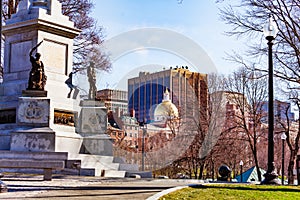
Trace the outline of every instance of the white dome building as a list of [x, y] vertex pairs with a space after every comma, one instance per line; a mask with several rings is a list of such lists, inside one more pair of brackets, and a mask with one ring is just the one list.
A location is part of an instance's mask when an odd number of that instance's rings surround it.
[[162, 127], [165, 127], [166, 125], [167, 120], [174, 119], [178, 118], [179, 115], [177, 107], [172, 103], [170, 99], [170, 95], [168, 90], [167, 88], [164, 94], [164, 97], [161, 103], [156, 106], [154, 113], [154, 125]]

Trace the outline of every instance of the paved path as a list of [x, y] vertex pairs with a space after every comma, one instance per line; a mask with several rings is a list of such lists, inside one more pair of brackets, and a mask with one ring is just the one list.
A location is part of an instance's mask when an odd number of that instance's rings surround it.
[[194, 180], [188, 180], [156, 179], [108, 179], [97, 177], [68, 176], [54, 175], [53, 181], [43, 181], [43, 176], [16, 175], [6, 175], [2, 180], [8, 187], [8, 193], [0, 193], [0, 199], [36, 199], [80, 199], [84, 200], [95, 199], [104, 199], [108, 200], [117, 199], [128, 199], [133, 200], [146, 199], [161, 191], [178, 186], [182, 186], [198, 182]]

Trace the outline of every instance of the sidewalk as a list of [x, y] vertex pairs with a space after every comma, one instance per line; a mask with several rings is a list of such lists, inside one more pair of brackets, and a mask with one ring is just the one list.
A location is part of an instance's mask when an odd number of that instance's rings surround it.
[[75, 199], [104, 199], [108, 200], [117, 199], [126, 199], [130, 200], [137, 199], [146, 199], [164, 190], [179, 186], [185, 186], [189, 184], [200, 183], [196, 180], [182, 179], [133, 179], [129, 178], [121, 179], [110, 179], [99, 177], [67, 176], [54, 175], [52, 181], [44, 181], [42, 176], [11, 174], [5, 176], [2, 180], [8, 187], [8, 193], [0, 193], [0, 199]]

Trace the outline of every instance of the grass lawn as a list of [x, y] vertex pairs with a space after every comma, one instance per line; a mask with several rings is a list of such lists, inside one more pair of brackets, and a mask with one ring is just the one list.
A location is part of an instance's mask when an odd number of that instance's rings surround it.
[[263, 200], [300, 200], [300, 187], [294, 186], [268, 186], [264, 185], [230, 184], [209, 184], [205, 185], [197, 185], [179, 190], [166, 195], [160, 198], [159, 200], [164, 200], [175, 199], [182, 200], [195, 199], [206, 200], [215, 199], [213, 200], [228, 199], [232, 200], [235, 199], [241, 199], [252, 200], [256, 199]]

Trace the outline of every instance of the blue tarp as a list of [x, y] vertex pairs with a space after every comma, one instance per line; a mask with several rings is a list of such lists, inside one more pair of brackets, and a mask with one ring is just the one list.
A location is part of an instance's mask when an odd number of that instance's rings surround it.
[[[242, 182], [248, 182], [255, 181], [259, 181], [258, 178], [257, 171], [255, 166], [252, 167], [246, 171], [242, 173]], [[239, 175], [234, 178], [239, 182], [241, 182], [241, 175]], [[263, 179], [263, 175], [267, 172], [266, 171], [260, 168], [260, 171]]]

